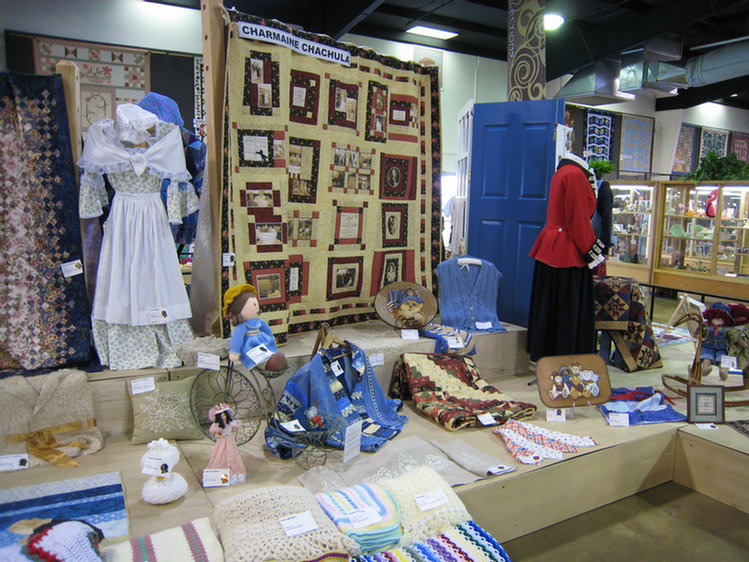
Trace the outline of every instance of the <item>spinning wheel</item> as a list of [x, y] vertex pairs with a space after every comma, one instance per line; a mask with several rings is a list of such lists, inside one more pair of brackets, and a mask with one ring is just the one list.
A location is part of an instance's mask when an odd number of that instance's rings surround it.
[[267, 411], [266, 400], [257, 389], [257, 385], [244, 375], [233, 368], [233, 363], [229, 362], [228, 366], [222, 365], [218, 371], [210, 370], [203, 370], [196, 377], [191, 388], [190, 401], [193, 417], [205, 435], [215, 441], [216, 437], [209, 430], [212, 423], [208, 418], [208, 413], [211, 407], [220, 403], [226, 403], [230, 405], [234, 413], [234, 418], [242, 422], [242, 427], [235, 432], [235, 436], [237, 445], [242, 445], [250, 441], [257, 432], [261, 423], [266, 417]]

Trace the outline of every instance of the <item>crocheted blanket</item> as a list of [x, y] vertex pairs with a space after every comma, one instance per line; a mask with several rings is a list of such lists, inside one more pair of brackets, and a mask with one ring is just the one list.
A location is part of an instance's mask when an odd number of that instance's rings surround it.
[[467, 521], [448, 528], [443, 532], [427, 539], [413, 544], [393, 549], [375, 555], [355, 557], [353, 562], [389, 562], [398, 561], [421, 562], [510, 562], [509, 557], [498, 541], [473, 521]]
[[[661, 357], [647, 309], [644, 295], [640, 286], [633, 280], [610, 277], [596, 278], [595, 294], [596, 329], [604, 330], [616, 346], [616, 352], [610, 362], [629, 372], [643, 369], [658, 368], [662, 366]], [[605, 348], [602, 338], [601, 349], [603, 355]]]
[[405, 400], [412, 399], [417, 410], [437, 423], [451, 430], [483, 425], [478, 416], [489, 413], [497, 422], [502, 423], [510, 419], [523, 419], [532, 416], [536, 410], [535, 404], [516, 401], [482, 379], [478, 370], [471, 358], [437, 354], [404, 353], [395, 364], [389, 390], [390, 396]]
[[[322, 321], [337, 325], [376, 319], [372, 301], [381, 287], [395, 281], [414, 281], [432, 290], [433, 272], [440, 260], [440, 127], [438, 69], [386, 57], [365, 48], [335, 42], [328, 37], [297, 30], [278, 22], [233, 12], [227, 51], [227, 115], [222, 206], [222, 252], [235, 254], [234, 265], [223, 269], [221, 292], [246, 281], [257, 288], [262, 315], [281, 344], [290, 334], [316, 330]], [[286, 35], [297, 43], [308, 41], [324, 52], [339, 48], [351, 64], [325, 61], [271, 42], [240, 36], [240, 30], [259, 29], [261, 34]], [[225, 337], [230, 327], [224, 322]]]
[[[313, 494], [304, 488], [287, 486], [273, 486], [250, 490], [242, 494], [225, 499], [215, 507], [213, 519], [223, 546], [225, 562], [348, 562], [349, 555], [358, 555], [361, 550], [354, 540], [341, 533], [317, 502]], [[281, 525], [280, 519], [308, 512], [314, 523], [314, 530], [289, 536]]]
[[435, 534], [445, 531], [453, 525], [472, 519], [463, 503], [451, 487], [434, 469], [424, 466], [420, 466], [398, 477], [378, 480], [378, 485], [391, 493], [399, 506], [403, 533], [400, 544], [407, 545], [417, 541], [425, 540]]

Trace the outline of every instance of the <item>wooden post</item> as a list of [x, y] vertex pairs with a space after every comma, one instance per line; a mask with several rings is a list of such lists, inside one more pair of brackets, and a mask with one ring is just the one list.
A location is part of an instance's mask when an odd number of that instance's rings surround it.
[[[67, 112], [73, 161], [77, 162], [80, 157], [82, 150], [80, 91], [80, 73], [78, 67], [71, 61], [63, 60], [56, 63], [56, 72], [62, 76]], [[76, 166], [76, 180], [78, 177], [78, 172]]]
[[[211, 220], [213, 236], [212, 245], [215, 250], [214, 271], [215, 301], [220, 311], [221, 289], [221, 222], [220, 211], [223, 192], [221, 168], [222, 164], [225, 76], [226, 53], [225, 30], [222, 12], [223, 0], [201, 0], [206, 119], [206, 140], [207, 148], [206, 175], [211, 198]], [[218, 334], [220, 330], [217, 322], [212, 331]]]

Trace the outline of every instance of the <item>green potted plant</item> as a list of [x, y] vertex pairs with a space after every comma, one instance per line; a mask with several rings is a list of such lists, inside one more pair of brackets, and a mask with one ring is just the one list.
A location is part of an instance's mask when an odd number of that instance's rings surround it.
[[587, 161], [591, 167], [594, 171], [597, 179], [601, 180], [605, 174], [611, 173], [614, 169], [614, 165], [610, 161], [606, 159], [591, 159]]
[[731, 153], [724, 157], [720, 157], [713, 151], [711, 151], [700, 160], [700, 164], [698, 168], [688, 176], [688, 179], [698, 182], [703, 181], [728, 180], [749, 180], [749, 164], [739, 160], [735, 153]]

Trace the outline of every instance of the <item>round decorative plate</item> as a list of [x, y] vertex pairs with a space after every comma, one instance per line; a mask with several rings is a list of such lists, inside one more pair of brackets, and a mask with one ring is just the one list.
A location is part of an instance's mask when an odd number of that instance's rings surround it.
[[377, 294], [374, 301], [375, 310], [381, 320], [394, 327], [404, 329], [418, 329], [431, 322], [437, 312], [437, 302], [433, 294], [423, 286], [410, 282], [401, 281], [389, 284], [382, 288]]

